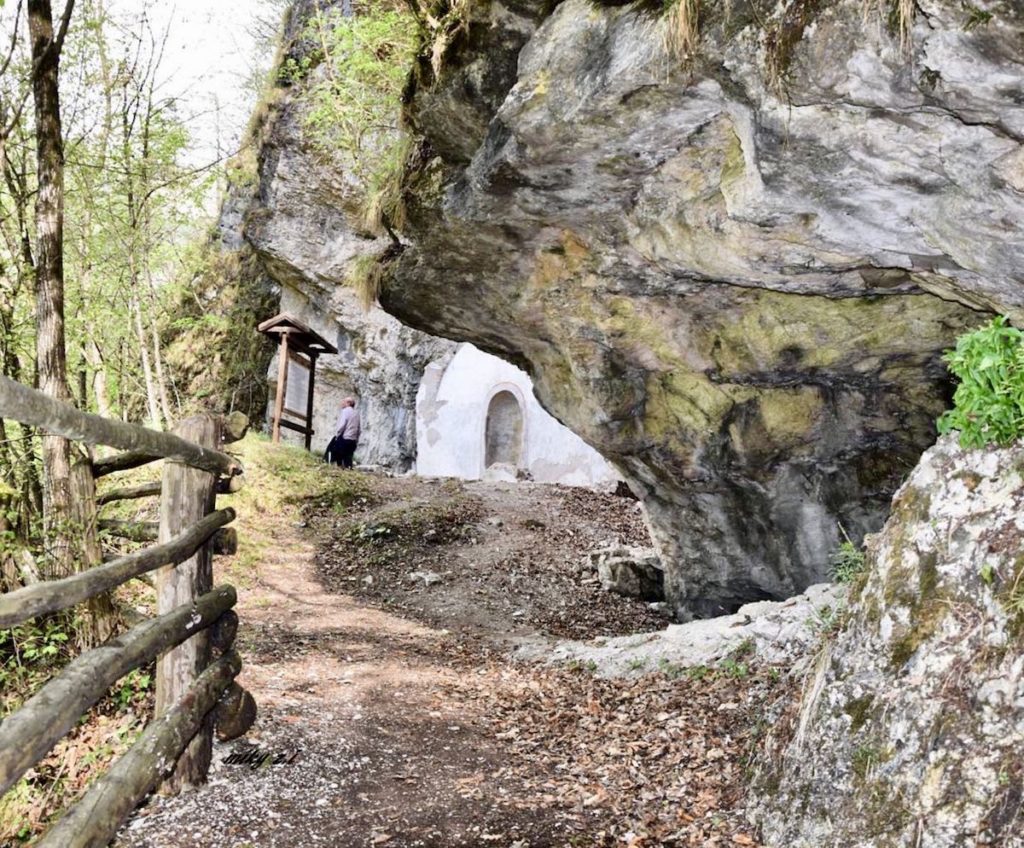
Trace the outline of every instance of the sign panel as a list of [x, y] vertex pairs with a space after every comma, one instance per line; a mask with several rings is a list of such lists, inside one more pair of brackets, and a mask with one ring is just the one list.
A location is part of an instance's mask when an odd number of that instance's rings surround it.
[[306, 413], [309, 382], [309, 369], [307, 364], [289, 356], [285, 405], [285, 409], [298, 414], [304, 419]]

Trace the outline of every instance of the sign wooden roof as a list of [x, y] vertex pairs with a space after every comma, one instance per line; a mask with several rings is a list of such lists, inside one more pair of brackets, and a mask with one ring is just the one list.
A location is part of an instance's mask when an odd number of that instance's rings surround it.
[[283, 335], [288, 335], [288, 349], [297, 350], [312, 356], [323, 354], [337, 354], [338, 350], [319, 334], [293, 316], [287, 313], [281, 313], [260, 323], [257, 328], [261, 333], [279, 338]]

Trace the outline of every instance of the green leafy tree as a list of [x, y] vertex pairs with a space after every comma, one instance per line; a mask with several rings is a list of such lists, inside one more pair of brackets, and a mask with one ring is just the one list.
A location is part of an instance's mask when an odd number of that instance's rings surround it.
[[[174, 100], [159, 96], [155, 83], [162, 53], [162, 35], [151, 31], [147, 16], [113, 16], [105, 0], [79, 0], [65, 5], [62, 18], [50, 20], [49, 4], [24, 1], [0, 20], [7, 29], [0, 38], [0, 371], [12, 379], [35, 385], [79, 406], [109, 416], [137, 420], [145, 417], [158, 426], [173, 419], [178, 405], [163, 363], [162, 331], [178, 298], [182, 248], [208, 218], [203, 211], [213, 170], [182, 165], [190, 141]], [[56, 576], [100, 557], [95, 545], [86, 554], [78, 527], [90, 524], [67, 506], [90, 500], [68, 492], [76, 465], [85, 466], [81, 450], [8, 421], [0, 423], [0, 533], [9, 534], [37, 555], [39, 574]], [[27, 558], [7, 555], [11, 546], [0, 552], [0, 582], [8, 588], [36, 576]], [[39, 518], [46, 506], [45, 539]], [[26, 22], [34, 37], [25, 39]]]

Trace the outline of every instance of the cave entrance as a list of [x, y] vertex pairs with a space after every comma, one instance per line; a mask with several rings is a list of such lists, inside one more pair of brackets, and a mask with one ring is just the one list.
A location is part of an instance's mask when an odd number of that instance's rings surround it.
[[518, 399], [511, 391], [501, 390], [492, 397], [488, 406], [485, 429], [485, 469], [500, 463], [519, 468], [522, 459], [524, 421], [522, 407]]

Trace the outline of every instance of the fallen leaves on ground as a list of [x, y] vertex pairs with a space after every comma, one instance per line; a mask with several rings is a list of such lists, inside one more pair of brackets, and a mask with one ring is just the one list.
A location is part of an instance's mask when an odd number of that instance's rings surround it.
[[599, 679], [584, 671], [521, 665], [505, 665], [491, 669], [499, 684], [485, 678], [479, 683], [476, 695], [481, 714], [492, 716], [492, 732], [507, 752], [507, 762], [490, 779], [518, 787], [512, 803], [522, 809], [556, 805], [569, 828], [588, 835], [593, 845], [670, 846], [758, 846], [742, 814], [746, 764], [766, 702], [778, 694], [775, 676], [764, 671], [741, 679], [722, 674], [700, 680], [674, 679], [655, 674], [628, 681]]

